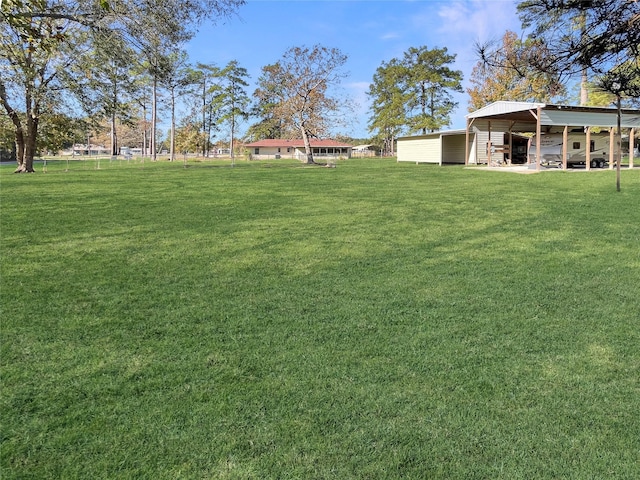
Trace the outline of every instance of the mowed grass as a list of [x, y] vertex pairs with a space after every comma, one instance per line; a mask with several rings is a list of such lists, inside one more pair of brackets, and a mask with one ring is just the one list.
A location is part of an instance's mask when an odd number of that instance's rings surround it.
[[199, 165], [156, 163], [115, 165], [96, 171], [50, 166], [46, 174], [11, 175], [12, 167], [1, 167], [2, 478], [127, 478], [316, 479], [325, 478], [632, 479], [640, 475], [640, 171], [622, 171], [622, 193], [615, 192], [615, 171], [551, 172], [529, 175], [396, 163], [392, 160], [347, 160], [330, 169], [278, 162]]

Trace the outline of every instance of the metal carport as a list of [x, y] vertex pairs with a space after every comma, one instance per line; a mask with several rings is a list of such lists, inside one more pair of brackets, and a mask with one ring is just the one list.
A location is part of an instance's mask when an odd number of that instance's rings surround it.
[[[566, 169], [566, 139], [570, 127], [581, 127], [585, 129], [586, 145], [590, 143], [591, 128], [596, 127], [609, 128], [611, 139], [610, 146], [612, 159], [614, 147], [614, 127], [618, 127], [617, 109], [613, 108], [555, 105], [542, 103], [498, 101], [471, 113], [466, 116], [466, 149], [465, 160], [469, 163], [470, 134], [480, 131], [489, 131], [488, 151], [490, 164], [491, 150], [491, 133], [492, 129], [503, 132], [517, 133], [534, 132], [539, 139], [543, 130], [548, 133], [553, 129], [563, 132], [563, 168]], [[634, 137], [635, 131], [640, 128], [640, 110], [622, 109], [620, 127], [630, 129], [629, 141], [630, 141], [629, 167], [633, 168]], [[536, 170], [540, 170], [540, 142], [537, 142]], [[588, 159], [585, 168], [590, 168]], [[614, 167], [611, 161], [610, 168]]]

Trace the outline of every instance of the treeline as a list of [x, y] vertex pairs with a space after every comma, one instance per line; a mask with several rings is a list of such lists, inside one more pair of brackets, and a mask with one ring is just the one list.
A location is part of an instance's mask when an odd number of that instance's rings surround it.
[[[215, 21], [235, 15], [245, 0], [165, 0], [161, 2], [90, 0], [4, 0], [0, 9], [0, 102], [7, 115], [0, 116], [0, 146], [15, 145], [19, 172], [33, 172], [33, 158], [38, 150], [56, 151], [75, 142], [89, 142], [92, 133], [107, 130], [110, 153], [117, 154], [120, 146], [136, 146], [153, 158], [157, 155], [159, 98], [170, 118], [168, 146], [171, 158], [184, 151], [208, 154], [215, 136], [223, 132], [233, 145], [238, 123], [254, 118], [245, 140], [291, 136], [305, 140], [307, 162], [314, 163], [308, 139], [333, 134], [353, 120], [354, 104], [338, 92], [347, 58], [339, 49], [319, 45], [289, 48], [277, 62], [262, 67], [255, 92], [248, 94], [249, 74], [235, 59], [226, 65], [191, 64], [183, 48], [203, 21]], [[531, 34], [521, 37], [507, 31], [500, 42], [475, 46], [478, 61], [470, 78], [469, 107], [472, 111], [496, 100], [543, 101], [567, 98], [567, 83], [578, 78], [581, 85], [580, 102], [624, 104], [640, 96], [640, 3], [623, 0], [602, 0], [598, 2], [527, 1], [517, 4], [523, 26]], [[457, 58], [445, 48], [411, 47], [401, 57], [381, 62], [367, 91], [370, 101], [369, 133], [385, 154], [391, 154], [398, 135], [436, 131], [449, 125], [451, 112], [458, 106], [453, 94], [462, 91], [462, 72], [451, 68]], [[178, 119], [176, 114], [177, 98], [186, 112]], [[596, 93], [587, 100], [587, 88]]]

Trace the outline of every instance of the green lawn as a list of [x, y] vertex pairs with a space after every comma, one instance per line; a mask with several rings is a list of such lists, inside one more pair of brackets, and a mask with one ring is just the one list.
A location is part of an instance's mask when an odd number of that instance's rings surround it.
[[622, 172], [622, 192], [615, 191], [615, 171], [551, 172], [529, 175], [396, 163], [392, 160], [347, 160], [333, 170], [283, 161], [229, 164], [104, 163], [99, 170], [78, 163], [67, 172], [64, 162], [50, 163], [45, 174], [12, 175], [13, 166], [0, 167], [1, 219], [1, 478], [296, 479], [402, 478], [491, 479], [632, 479], [640, 475], [640, 170]]

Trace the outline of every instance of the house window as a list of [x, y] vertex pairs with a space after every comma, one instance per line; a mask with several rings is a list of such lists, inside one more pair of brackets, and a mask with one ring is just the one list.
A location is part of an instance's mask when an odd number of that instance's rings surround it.
[[281, 149], [279, 146], [277, 149], [278, 154], [279, 153], [281, 153]]
[[291, 151], [291, 147], [287, 147], [287, 153], [290, 153]]
[[573, 149], [576, 150], [580, 149], [580, 142], [573, 142]]
[[259, 149], [257, 146], [254, 150], [254, 154], [258, 155], [259, 153]]

